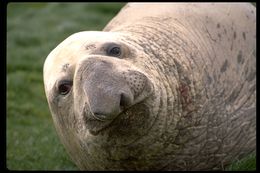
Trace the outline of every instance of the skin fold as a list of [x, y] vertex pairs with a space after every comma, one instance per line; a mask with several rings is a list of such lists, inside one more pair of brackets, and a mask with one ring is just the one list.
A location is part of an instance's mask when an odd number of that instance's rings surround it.
[[48, 56], [44, 65], [44, 78], [45, 92], [56, 129], [61, 141], [72, 159], [81, 170], [221, 170], [232, 161], [243, 157], [255, 151], [256, 147], [256, 29], [256, 9], [249, 3], [157, 3], [129, 3], [108, 24], [103, 31], [86, 31], [73, 34], [57, 46]]

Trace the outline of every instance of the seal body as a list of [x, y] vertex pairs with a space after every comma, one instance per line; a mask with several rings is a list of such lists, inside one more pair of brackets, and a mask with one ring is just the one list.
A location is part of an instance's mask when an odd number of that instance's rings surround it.
[[138, 3], [136, 4], [127, 4], [111, 22], [106, 26], [102, 32], [88, 31], [74, 34], [66, 39], [53, 50], [46, 59], [44, 67], [44, 81], [46, 94], [56, 129], [62, 142], [72, 159], [81, 170], [207, 170], [222, 169], [232, 161], [243, 157], [255, 151], [256, 139], [256, 26], [255, 6], [245, 3], [170, 3], [156, 4]]

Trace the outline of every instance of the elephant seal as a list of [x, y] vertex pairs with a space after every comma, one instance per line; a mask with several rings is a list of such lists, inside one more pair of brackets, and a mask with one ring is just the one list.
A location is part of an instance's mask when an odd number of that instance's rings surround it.
[[93, 31], [80, 32], [72, 35], [59, 44], [48, 56], [44, 65], [44, 78], [45, 90], [49, 106], [58, 135], [75, 164], [82, 170], [211, 170], [224, 169], [230, 162], [243, 157], [250, 153], [255, 151], [256, 143], [256, 37], [256, 9], [251, 4], [243, 3], [184, 3], [141, 4], [127, 4], [119, 13], [101, 32]]

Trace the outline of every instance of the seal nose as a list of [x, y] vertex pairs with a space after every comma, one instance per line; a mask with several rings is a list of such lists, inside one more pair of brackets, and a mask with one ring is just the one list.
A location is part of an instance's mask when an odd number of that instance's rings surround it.
[[120, 98], [120, 108], [123, 109], [131, 105], [133, 101], [133, 99], [130, 94], [129, 96], [128, 93], [121, 93]]
[[134, 99], [134, 95], [132, 94], [131, 90], [127, 84], [117, 70], [112, 68], [112, 64], [109, 62], [97, 60], [96, 61], [92, 60], [93, 61], [87, 61], [85, 65], [87, 66], [82, 75], [83, 82], [82, 86], [90, 108], [93, 115], [96, 119], [105, 121], [106, 120], [112, 120], [120, 113], [132, 104]]
[[[127, 93], [121, 93], [120, 96], [119, 101], [115, 100], [113, 101], [110, 97], [110, 101], [114, 102], [115, 103], [119, 102], [119, 106], [115, 105], [110, 105], [111, 107], [115, 107], [113, 108], [106, 107], [106, 110], [101, 110], [100, 107], [96, 107], [96, 105], [92, 104], [91, 105], [92, 112], [94, 117], [99, 120], [103, 121], [104, 120], [113, 119], [113, 116], [115, 116], [124, 110], [129, 106], [131, 105], [133, 101], [132, 100], [131, 95], [130, 95]], [[108, 111], [111, 110], [113, 111]]]

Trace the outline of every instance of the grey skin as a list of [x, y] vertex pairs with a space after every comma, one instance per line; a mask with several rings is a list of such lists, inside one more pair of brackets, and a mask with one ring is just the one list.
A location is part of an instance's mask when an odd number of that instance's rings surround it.
[[58, 135], [75, 164], [82, 170], [213, 170], [222, 169], [231, 162], [250, 154], [256, 150], [256, 19], [256, 8], [249, 3], [209, 3], [189, 4], [176, 3], [148, 4], [127, 4], [102, 32], [88, 31], [74, 34], [66, 39], [53, 50], [46, 59], [44, 67], [44, 78], [45, 90], [50, 109]]

